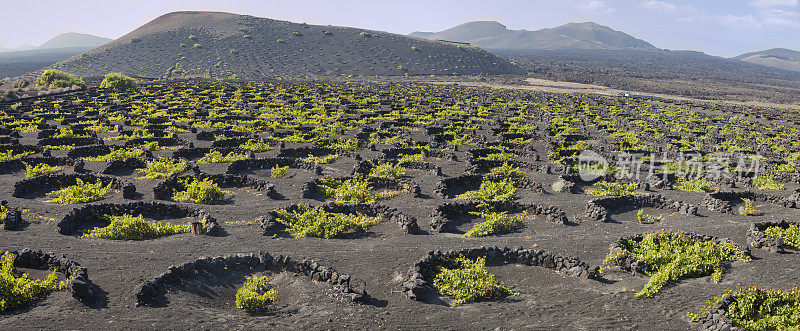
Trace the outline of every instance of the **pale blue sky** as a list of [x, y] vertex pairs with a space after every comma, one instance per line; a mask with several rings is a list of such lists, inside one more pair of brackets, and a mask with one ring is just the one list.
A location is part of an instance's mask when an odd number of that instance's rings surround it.
[[405, 34], [418, 30], [439, 31], [471, 20], [497, 20], [510, 28], [532, 30], [560, 25], [568, 22], [592, 20], [645, 40], [661, 48], [699, 50], [713, 55], [734, 56], [745, 52], [776, 47], [782, 47], [800, 50], [800, 0], [710, 0], [704, 1], [660, 0], [423, 0], [381, 1], [333, 0], [324, 1], [304, 0], [200, 0], [196, 1], [176, 0], [37, 0], [0, 0], [0, 47], [16, 47], [22, 44], [37, 45], [62, 32], [89, 33], [111, 38], [116, 38], [167, 12], [179, 10], [216, 10], [291, 21], [360, 27]]

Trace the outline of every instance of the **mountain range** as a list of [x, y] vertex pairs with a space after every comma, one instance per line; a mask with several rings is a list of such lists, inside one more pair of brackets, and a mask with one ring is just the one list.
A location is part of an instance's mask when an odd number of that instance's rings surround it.
[[[523, 30], [511, 30], [501, 23], [494, 21], [472, 21], [438, 32], [414, 32], [408, 35], [415, 37], [433, 40], [443, 40], [473, 44], [491, 50], [644, 50], [658, 51], [659, 49], [647, 42], [627, 34], [593, 22], [571, 23], [552, 28], [547, 28], [533, 31]], [[791, 71], [800, 71], [800, 52], [782, 48], [777, 48], [745, 54], [732, 58], [750, 63]]]
[[[564, 50], [643, 51], [635, 56], [640, 60], [649, 52], [664, 52], [648, 42], [594, 22], [573, 23], [533, 31], [508, 29], [505, 25], [494, 21], [469, 22], [438, 32], [415, 32], [407, 36], [356, 28], [309, 25], [236, 14], [209, 12], [177, 12], [164, 15], [115, 40], [79, 33], [63, 33], [37, 47], [29, 46], [26, 51], [0, 52], [0, 76], [10, 77], [41, 69], [58, 61], [53, 67], [83, 75], [100, 75], [110, 71], [119, 71], [138, 76], [155, 77], [234, 77], [252, 79], [275, 77], [302, 77], [340, 75], [431, 75], [520, 73], [519, 69], [497, 54], [507, 55], [501, 51], [555, 51]], [[777, 48], [740, 55], [732, 60], [800, 72], [800, 52]], [[708, 63], [725, 59], [709, 56]], [[672, 58], [683, 53], [670, 53]]]
[[569, 49], [635, 49], [654, 50], [658, 48], [647, 42], [627, 34], [593, 22], [571, 23], [556, 27], [532, 31], [524, 30], [510, 30], [503, 24], [493, 21], [476, 21], [462, 24], [440, 32], [414, 32], [409, 35], [416, 37], [434, 40], [444, 40], [469, 43], [488, 49], [535, 49], [546, 50]]

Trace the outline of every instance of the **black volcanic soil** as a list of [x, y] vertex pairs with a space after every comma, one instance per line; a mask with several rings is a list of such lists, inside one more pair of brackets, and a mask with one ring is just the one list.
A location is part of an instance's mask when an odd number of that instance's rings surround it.
[[175, 12], [163, 15], [118, 39], [98, 48], [58, 63], [50, 67], [83, 76], [103, 75], [111, 71], [146, 77], [197, 77], [253, 79], [322, 76], [430, 75], [503, 74], [518, 72], [514, 65], [478, 47], [416, 38], [383, 32], [346, 27], [309, 25], [236, 14], [212, 12]]
[[[655, 224], [638, 224], [634, 211], [611, 216], [615, 223], [584, 222], [566, 226], [533, 218], [515, 233], [481, 238], [463, 238], [458, 234], [432, 232], [428, 222], [437, 205], [450, 201], [434, 193], [435, 185], [442, 177], [411, 170], [414, 181], [422, 187], [422, 199], [406, 194], [380, 202], [416, 218], [424, 232], [418, 235], [404, 234], [397, 225], [386, 221], [369, 229], [367, 235], [346, 239], [291, 238], [262, 236], [260, 226], [231, 222], [250, 221], [273, 210], [301, 202], [317, 204], [321, 202], [301, 198], [303, 183], [321, 176], [291, 167], [286, 177], [272, 180], [264, 169], [242, 172], [273, 183], [284, 199], [275, 200], [247, 192], [237, 192], [232, 203], [207, 206], [185, 204], [205, 210], [218, 219], [226, 234], [218, 237], [185, 234], [144, 241], [119, 241], [81, 238], [58, 234], [56, 222], [25, 216], [28, 225], [17, 231], [0, 231], [0, 250], [29, 248], [62, 254], [88, 268], [90, 279], [104, 291], [98, 304], [86, 306], [71, 298], [68, 292], [56, 292], [27, 308], [0, 314], [0, 329], [265, 329], [563, 329], [613, 329], [680, 330], [691, 328], [685, 316], [728, 288], [746, 284], [786, 290], [800, 281], [800, 253], [776, 254], [754, 249], [752, 263], [734, 263], [717, 285], [707, 277], [681, 280], [648, 299], [633, 297], [648, 279], [610, 270], [599, 281], [568, 277], [543, 268], [509, 265], [488, 267], [503, 284], [521, 294], [498, 300], [448, 307], [446, 300], [412, 301], [401, 294], [401, 280], [411, 266], [430, 250], [454, 250], [484, 246], [539, 248], [563, 256], [574, 256], [594, 266], [601, 264], [610, 244], [618, 238], [667, 228], [728, 238], [745, 247], [745, 232], [753, 221], [796, 218], [797, 210], [767, 205], [764, 216], [750, 217], [717, 213], [700, 206], [705, 194], [665, 190], [654, 191], [699, 207], [699, 216], [672, 214], [664, 210], [646, 209], [649, 213], [664, 213], [664, 220]], [[248, 317], [232, 307], [233, 294], [245, 275], [234, 272], [185, 279], [165, 295], [169, 303], [163, 307], [135, 307], [135, 293], [138, 286], [164, 272], [169, 266], [192, 261], [200, 257], [242, 253], [247, 254], [261, 251], [286, 255], [296, 259], [311, 259], [363, 280], [372, 299], [365, 304], [354, 304], [333, 293], [329, 286], [287, 273], [271, 274], [279, 299], [265, 316]], [[544, 184], [545, 194], [518, 189], [518, 202], [557, 206], [566, 212], [570, 222], [585, 210], [587, 202], [595, 197], [583, 194], [553, 193], [549, 186], [559, 175], [528, 171], [529, 177]], [[0, 176], [0, 196], [12, 206], [58, 220], [78, 205], [63, 206], [43, 203], [44, 198], [11, 198], [15, 182], [24, 179], [24, 171]], [[459, 146], [455, 162], [426, 156], [425, 160], [442, 167], [443, 176], [458, 177], [471, 167], [469, 150], [479, 146]], [[344, 156], [332, 163], [323, 165], [324, 173], [335, 177], [350, 176], [357, 160]], [[161, 181], [138, 179], [136, 173], [118, 178], [135, 183], [140, 201], [153, 201], [153, 187]], [[364, 147], [355, 152], [367, 161], [381, 156], [388, 145], [377, 145], [374, 151]], [[228, 163], [203, 165], [201, 171], [212, 174], [225, 173]], [[207, 147], [211, 142], [196, 140], [192, 132], [178, 134], [198, 147]], [[22, 134], [20, 144], [36, 144], [36, 134]], [[528, 151], [547, 161], [547, 150], [528, 147]], [[102, 202], [130, 202], [117, 193]], [[278, 149], [260, 153], [256, 157], [276, 157]], [[493, 135], [487, 126], [476, 131], [487, 137]], [[286, 148], [312, 145], [287, 143]], [[169, 151], [158, 151], [156, 155], [169, 155]], [[54, 157], [67, 153], [53, 150]], [[788, 192], [799, 185], [787, 184]], [[9, 104], [0, 104], [1, 109], [8, 110]]]

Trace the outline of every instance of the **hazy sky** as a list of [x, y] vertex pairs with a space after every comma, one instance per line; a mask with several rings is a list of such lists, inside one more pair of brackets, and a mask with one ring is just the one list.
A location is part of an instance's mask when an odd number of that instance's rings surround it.
[[699, 50], [713, 55], [733, 56], [746, 52], [776, 47], [800, 49], [800, 0], [705, 0], [701, 1], [667, 0], [405, 0], [398, 1], [315, 0], [206, 0], [190, 1], [174, 0], [31, 0], [0, 0], [0, 47], [16, 47], [22, 44], [38, 45], [59, 33], [68, 32], [88, 33], [111, 38], [116, 38], [167, 12], [181, 10], [216, 10], [314, 24], [328, 24], [367, 28], [405, 34], [415, 31], [438, 31], [472, 20], [497, 20], [512, 29], [533, 30], [571, 22], [591, 20], [643, 39], [660, 48]]

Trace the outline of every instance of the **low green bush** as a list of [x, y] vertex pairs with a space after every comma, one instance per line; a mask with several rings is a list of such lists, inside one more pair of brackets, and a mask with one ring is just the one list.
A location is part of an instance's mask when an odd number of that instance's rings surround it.
[[270, 150], [274, 148], [264, 141], [256, 139], [249, 139], [248, 141], [240, 145], [240, 148], [247, 149], [255, 153], [263, 152]]
[[287, 227], [289, 232], [296, 238], [305, 237], [332, 238], [336, 238], [349, 231], [366, 231], [367, 228], [382, 221], [379, 217], [369, 217], [359, 213], [354, 214], [332, 213], [326, 211], [321, 207], [313, 207], [306, 204], [302, 204], [295, 211], [288, 211], [284, 209], [276, 211], [276, 220]]
[[97, 238], [117, 240], [139, 240], [152, 239], [171, 235], [191, 232], [192, 228], [191, 224], [182, 224], [176, 225], [166, 222], [149, 222], [144, 219], [142, 215], [134, 216], [127, 214], [119, 216], [104, 215], [103, 218], [111, 223], [104, 227], [98, 227], [90, 230], [81, 237], [88, 238]]
[[158, 141], [149, 141], [151, 142], [146, 142], [138, 146], [140, 147], [140, 148], [153, 151], [165, 149], [167, 149], [167, 147], [163, 147], [159, 145]]
[[401, 178], [405, 173], [406, 169], [398, 164], [395, 164], [391, 162], [381, 161], [380, 160], [376, 162], [371, 162], [373, 166], [370, 171], [369, 176], [375, 177], [394, 178]]
[[525, 172], [521, 171], [520, 168], [511, 165], [507, 163], [503, 163], [503, 165], [491, 168], [490, 170], [490, 174], [498, 176], [510, 177], [515, 178], [521, 178], [526, 176]]
[[31, 165], [27, 163], [23, 162], [26, 168], [26, 177], [29, 178], [54, 173], [63, 169], [57, 166], [51, 166], [45, 163], [40, 163], [35, 165]]
[[[742, 287], [734, 290], [727, 290], [725, 295], [733, 296], [735, 300], [725, 308], [725, 316], [729, 318], [734, 326], [746, 330], [796, 330], [800, 328], [800, 291], [796, 286], [788, 291], [765, 289], [754, 287]], [[723, 298], [721, 296], [710, 301], [696, 314], [690, 315], [689, 320], [697, 321], [707, 316], [711, 308]]]
[[309, 155], [307, 157], [302, 159], [303, 161], [318, 164], [327, 164], [332, 162], [338, 159], [339, 158], [339, 154], [333, 154], [331, 155], [327, 155], [320, 157]]
[[446, 141], [448, 144], [455, 145], [471, 145], [472, 143], [470, 136], [466, 135], [454, 135], [453, 138]]
[[376, 132], [372, 132], [368, 138], [369, 142], [376, 144], [382, 144], [389, 145], [393, 144], [398, 140], [401, 138], [398, 136], [394, 136], [382, 137], [381, 133]]
[[485, 210], [483, 211], [469, 213], [485, 219], [485, 221], [476, 224], [462, 236], [466, 238], [473, 237], [483, 237], [493, 235], [497, 235], [510, 233], [516, 225], [521, 224], [527, 213], [522, 213], [521, 215], [513, 216], [507, 215], [507, 212], [498, 212]]
[[780, 172], [797, 172], [798, 170], [798, 165], [794, 162], [789, 162], [782, 164], [778, 165], [776, 170]]
[[[155, 133], [145, 130], [140, 129], [136, 129], [129, 134], [123, 134], [116, 136], [108, 137], [104, 140], [121, 140], [126, 141], [140, 138], [145, 139], [152, 138], [156, 138]], [[172, 133], [168, 131], [165, 137], [171, 137]], [[147, 123], [146, 121], [140, 125], [146, 125]]]
[[179, 180], [179, 186], [182, 189], [176, 189], [173, 193], [172, 200], [179, 201], [186, 201], [201, 204], [216, 204], [221, 202], [225, 199], [225, 195], [230, 192], [223, 190], [215, 183], [210, 179], [205, 179], [201, 180], [188, 178], [190, 179]]
[[0, 161], [5, 161], [23, 158], [23, 157], [34, 154], [34, 152], [30, 151], [26, 151], [16, 154], [15, 154], [13, 150], [6, 150], [8, 151], [0, 152]]
[[704, 193], [711, 192], [717, 189], [710, 181], [704, 178], [677, 178], [678, 186], [674, 187], [678, 190], [692, 192], [700, 192]]
[[494, 181], [487, 178], [483, 178], [478, 190], [467, 192], [456, 196], [456, 199], [467, 200], [494, 200], [505, 201], [513, 199], [516, 192], [516, 188], [513, 181], [510, 179], [503, 179], [499, 181]]
[[403, 154], [399, 155], [399, 161], [400, 163], [409, 162], [423, 162], [424, 160], [424, 155], [421, 153], [417, 154]]
[[752, 181], [752, 185], [759, 190], [763, 190], [767, 189], [772, 190], [784, 190], [784, 185], [775, 181], [772, 175], [762, 174], [758, 174]]
[[498, 152], [486, 155], [487, 156], [479, 157], [478, 159], [482, 160], [501, 161], [505, 161], [514, 160], [517, 156], [514, 154], [503, 150]]
[[270, 177], [276, 179], [283, 178], [287, 173], [289, 166], [285, 166], [281, 167], [277, 165], [274, 165], [270, 170]]
[[320, 147], [328, 148], [345, 150], [350, 151], [355, 151], [358, 146], [358, 141], [355, 139], [345, 139], [339, 138], [334, 140], [334, 139], [325, 138], [317, 141], [316, 145]]
[[78, 178], [75, 185], [68, 186], [52, 192], [48, 193], [48, 195], [57, 196], [55, 198], [44, 202], [62, 204], [85, 203], [92, 202], [104, 199], [108, 193], [112, 192], [111, 183], [104, 186], [101, 180], [99, 179], [94, 183], [86, 183]]
[[646, 214], [645, 215], [644, 210], [639, 210], [637, 213], [637, 221], [640, 223], [647, 224], [659, 222], [663, 219], [663, 215], [656, 216], [654, 215]]
[[374, 193], [370, 184], [363, 177], [357, 177], [349, 179], [343, 181], [335, 179], [329, 176], [325, 176], [317, 183], [317, 188], [324, 196], [335, 198], [336, 202], [343, 203], [367, 203], [372, 204], [377, 203], [378, 200], [395, 196], [403, 193], [403, 191], [387, 191]]
[[619, 196], [626, 195], [631, 193], [638, 188], [638, 183], [634, 182], [628, 183], [627, 184], [612, 182], [600, 181], [593, 184], [594, 188], [585, 192], [590, 195], [605, 196]]
[[750, 261], [751, 259], [746, 253], [731, 243], [716, 243], [709, 241], [702, 241], [682, 233], [665, 230], [661, 232], [646, 233], [641, 241], [631, 241], [619, 251], [613, 251], [608, 254], [603, 263], [603, 268], [614, 264], [619, 258], [628, 257], [634, 257], [646, 263], [651, 269], [649, 281], [642, 290], [638, 292], [636, 296], [651, 296], [658, 292], [664, 285], [671, 281], [676, 281], [680, 278], [689, 277], [699, 277], [711, 275], [713, 281], [718, 282], [723, 274], [722, 264], [733, 260]]
[[113, 73], [113, 72], [105, 75], [103, 80], [100, 85], [100, 88], [117, 89], [128, 89], [136, 87], [136, 81], [132, 78], [123, 74], [119, 73]]
[[212, 163], [216, 163], [233, 162], [239, 160], [243, 160], [249, 158], [248, 154], [240, 153], [230, 152], [226, 155], [222, 154], [220, 151], [214, 150], [206, 154], [197, 162], [209, 164]]
[[83, 159], [87, 161], [98, 162], [110, 162], [116, 160], [122, 160], [130, 158], [135, 158], [143, 156], [145, 150], [137, 148], [122, 148], [118, 149], [112, 149], [110, 153], [94, 157], [84, 157]]
[[758, 216], [764, 214], [758, 209], [765, 205], [755, 205], [751, 199], [746, 198], [742, 198], [744, 205], [738, 207], [738, 211], [740, 215], [749, 216]]
[[53, 150], [69, 151], [75, 148], [75, 145], [74, 144], [70, 145], [49, 145], [43, 146], [48, 149]]
[[770, 237], [777, 238], [782, 238], [784, 245], [800, 251], [800, 228], [796, 225], [791, 225], [787, 228], [783, 228], [779, 226], [771, 226], [764, 230], [764, 234]]
[[258, 277], [254, 276], [252, 277], [248, 277], [244, 284], [236, 291], [235, 301], [236, 307], [244, 310], [251, 314], [257, 313], [265, 309], [269, 304], [277, 299], [277, 291], [269, 286], [269, 280], [267, 276]]
[[169, 177], [180, 173], [188, 169], [188, 161], [180, 159], [178, 160], [166, 158], [161, 158], [157, 159], [146, 161], [145, 167], [136, 170], [146, 175], [141, 178], [148, 179], [160, 179]]
[[433, 279], [433, 286], [439, 293], [452, 297], [451, 306], [509, 295], [518, 295], [500, 284], [495, 275], [489, 272], [485, 266], [485, 257], [480, 257], [473, 261], [463, 257], [457, 258], [448, 258], [442, 259], [441, 264], [435, 268]]
[[86, 88], [86, 83], [80, 78], [71, 74], [57, 70], [53, 69], [46, 69], [42, 74], [37, 80], [37, 84], [45, 86], [54, 87], [70, 87], [76, 85], [82, 88]]
[[89, 137], [88, 135], [80, 134], [76, 134], [73, 130], [69, 129], [59, 129], [56, 133], [51, 136], [53, 138], [61, 138], [82, 137]]
[[13, 267], [16, 256], [10, 252], [3, 252], [0, 256], [0, 313], [24, 306], [41, 297], [53, 291], [59, 291], [67, 288], [69, 281], [58, 281], [55, 270], [51, 273], [43, 280], [36, 280], [30, 279], [26, 273], [18, 276]]

